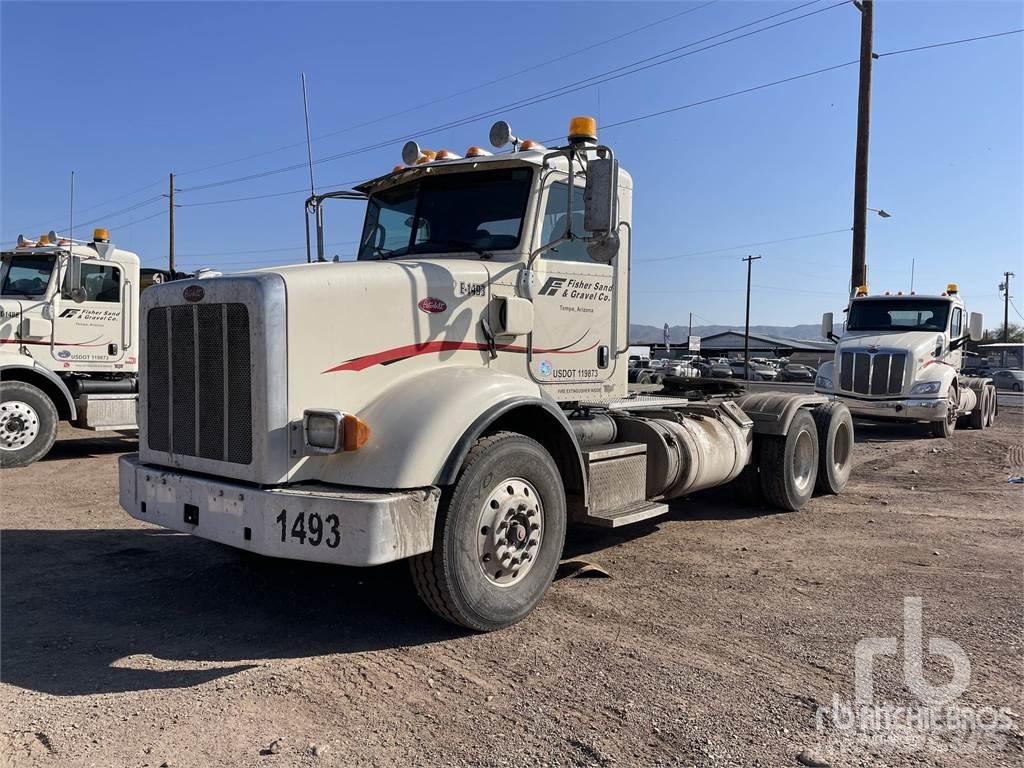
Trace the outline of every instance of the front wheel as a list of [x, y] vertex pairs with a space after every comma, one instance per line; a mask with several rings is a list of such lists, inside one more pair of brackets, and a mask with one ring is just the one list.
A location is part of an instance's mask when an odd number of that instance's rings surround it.
[[58, 415], [55, 406], [46, 394], [33, 385], [18, 381], [0, 381], [0, 468], [27, 467], [47, 454], [55, 441], [57, 431]]
[[802, 409], [794, 416], [786, 436], [766, 436], [761, 439], [759, 466], [763, 493], [771, 505], [784, 510], [793, 511], [799, 510], [810, 500], [815, 488], [819, 463], [819, 443], [815, 420], [807, 410]]
[[410, 559], [413, 581], [421, 598], [434, 613], [449, 621], [476, 631], [497, 630], [522, 620], [537, 606], [553, 579], [562, 552], [566, 527], [566, 506], [564, 489], [558, 468], [548, 452], [538, 442], [517, 433], [501, 432], [479, 439], [470, 452], [454, 486], [445, 492], [438, 514], [433, 550]]
[[1024, 387], [1024, 385], [1023, 385], [1019, 383], [1014, 383], [1012, 386], [1012, 391], [1019, 392], [1021, 392]]

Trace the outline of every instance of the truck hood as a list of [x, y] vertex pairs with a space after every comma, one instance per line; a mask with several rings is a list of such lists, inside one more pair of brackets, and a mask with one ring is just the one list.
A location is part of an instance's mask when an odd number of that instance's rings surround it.
[[934, 356], [937, 340], [944, 337], [940, 331], [907, 331], [909, 332], [889, 333], [868, 332], [860, 333], [856, 332], [843, 336], [837, 347], [838, 352], [857, 350], [864, 350], [875, 347], [881, 350], [903, 350], [909, 352], [918, 363]]

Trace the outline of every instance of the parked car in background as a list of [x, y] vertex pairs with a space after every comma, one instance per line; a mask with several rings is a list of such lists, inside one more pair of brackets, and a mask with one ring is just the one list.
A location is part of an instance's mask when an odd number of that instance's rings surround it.
[[[776, 377], [776, 371], [770, 367], [754, 363], [750, 363], [750, 374], [749, 379], [753, 381], [773, 381]], [[743, 379], [747, 378], [744, 361], [735, 361], [730, 364], [733, 377]]]
[[1024, 370], [1001, 369], [996, 371], [991, 374], [991, 378], [997, 389], [1005, 389], [1019, 392], [1024, 390]]
[[782, 367], [777, 378], [778, 381], [795, 382], [808, 382], [813, 383], [816, 376], [816, 370], [807, 366], [796, 364], [789, 364]]
[[731, 366], [726, 362], [713, 362], [710, 367], [709, 376], [715, 378], [731, 378], [733, 375]]

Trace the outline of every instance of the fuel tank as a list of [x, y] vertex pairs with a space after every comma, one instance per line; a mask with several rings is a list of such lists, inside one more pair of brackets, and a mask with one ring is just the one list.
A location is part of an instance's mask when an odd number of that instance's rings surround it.
[[752, 422], [736, 407], [736, 415], [714, 408], [683, 411], [662, 411], [616, 416], [617, 440], [644, 443], [647, 447], [647, 498], [673, 498], [726, 483], [738, 476], [750, 459], [752, 440]]

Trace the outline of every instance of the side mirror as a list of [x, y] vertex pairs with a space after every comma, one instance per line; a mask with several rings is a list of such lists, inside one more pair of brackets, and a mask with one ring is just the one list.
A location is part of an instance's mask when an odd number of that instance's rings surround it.
[[69, 294], [73, 301], [80, 304], [86, 300], [86, 293], [82, 285], [82, 280], [81, 257], [72, 253], [70, 257], [69, 270]]
[[589, 161], [587, 169], [587, 180], [584, 195], [584, 230], [592, 235], [586, 245], [588, 254], [594, 261], [607, 264], [613, 261], [619, 249], [619, 240], [617, 232], [617, 194], [619, 165], [615, 158], [596, 158]]
[[821, 337], [832, 340], [834, 327], [833, 320], [833, 313], [829, 312], [823, 314], [821, 324]]
[[596, 158], [589, 161], [587, 168], [587, 177], [584, 198], [584, 230], [597, 236], [613, 234], [617, 226], [617, 211], [618, 161], [613, 158]]
[[969, 329], [968, 334], [971, 341], [980, 341], [983, 337], [984, 333], [983, 326], [983, 317], [982, 313], [972, 312], [969, 316]]

